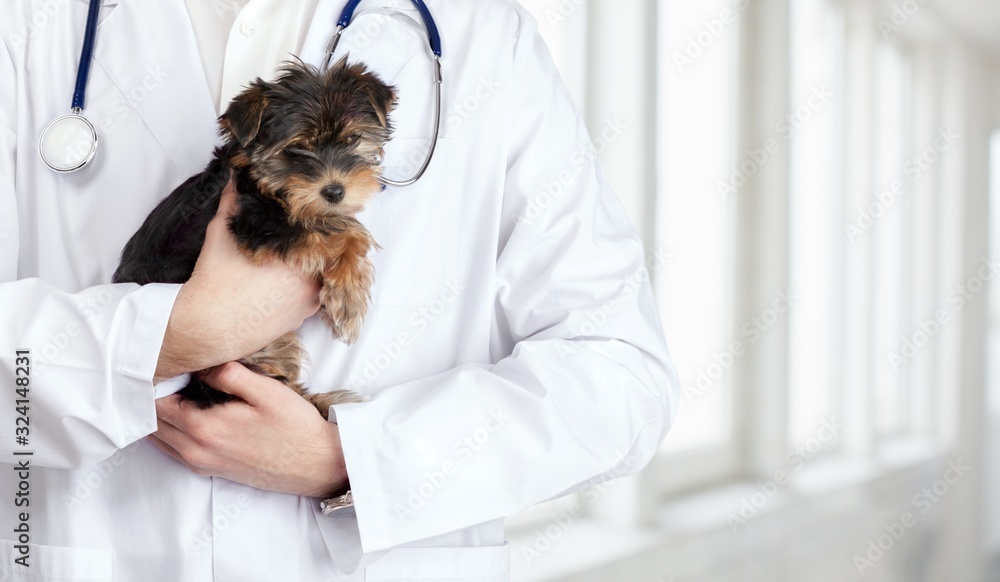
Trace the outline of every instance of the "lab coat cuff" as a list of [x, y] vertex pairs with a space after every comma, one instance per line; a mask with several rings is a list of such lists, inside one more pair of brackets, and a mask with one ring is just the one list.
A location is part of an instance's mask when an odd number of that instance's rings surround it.
[[373, 430], [378, 426], [368, 418], [374, 404], [370, 402], [342, 404], [331, 407], [330, 420], [339, 425], [342, 448], [354, 503], [354, 507], [361, 539], [362, 552], [366, 554], [376, 551], [388, 549], [393, 546], [388, 519], [388, 509], [385, 498], [373, 460], [372, 451], [380, 450], [372, 438]]
[[155, 394], [153, 382], [160, 351], [173, 306], [180, 289], [181, 284], [148, 284], [134, 292], [137, 305], [134, 326], [119, 366], [115, 369], [116, 376], [113, 383], [116, 392], [114, 401], [118, 409], [118, 418], [124, 443], [130, 443], [151, 433], [156, 430], [156, 418], [154, 401]]

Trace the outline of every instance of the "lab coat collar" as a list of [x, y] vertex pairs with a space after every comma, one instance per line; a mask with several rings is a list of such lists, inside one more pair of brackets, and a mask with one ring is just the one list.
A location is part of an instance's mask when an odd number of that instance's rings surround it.
[[[379, 17], [373, 22], [374, 26], [362, 24], [349, 26], [345, 31], [332, 62], [349, 53], [350, 61], [363, 61], [386, 81], [391, 84], [397, 73], [423, 43], [427, 42], [422, 22], [414, 6], [409, 0], [364, 0], [355, 11], [353, 24], [365, 18], [402, 12], [413, 26], [407, 26], [395, 18]], [[344, 6], [344, 0], [319, 0], [313, 20], [305, 38], [300, 56], [307, 64], [322, 65], [329, 43], [336, 31], [336, 24]], [[426, 3], [430, 6], [437, 4], [440, 0], [431, 0]]]
[[[101, 22], [94, 54], [95, 63], [104, 70], [121, 93], [129, 108], [139, 115], [181, 172], [190, 174], [201, 170], [210, 152], [204, 151], [204, 144], [214, 142], [217, 131], [216, 114], [186, 7], [182, 0], [105, 0], [104, 4], [118, 4]], [[115, 96], [92, 95], [94, 99], [103, 98], [115, 101]], [[121, 115], [128, 114], [123, 108]]]

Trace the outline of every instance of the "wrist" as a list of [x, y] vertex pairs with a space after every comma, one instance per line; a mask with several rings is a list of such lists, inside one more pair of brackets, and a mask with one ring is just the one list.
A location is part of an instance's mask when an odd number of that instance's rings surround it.
[[334, 424], [326, 422], [323, 441], [323, 449], [327, 457], [327, 461], [318, 465], [325, 468], [320, 474], [316, 475], [317, 484], [314, 497], [327, 498], [342, 495], [350, 489], [350, 485], [348, 476], [339, 433], [339, 428]]
[[[195, 299], [199, 295], [195, 286], [189, 281], [181, 286], [174, 304], [162, 342], [154, 380], [154, 384], [182, 374], [195, 372], [229, 360], [221, 353], [220, 347], [225, 345], [222, 338], [215, 338], [210, 323], [212, 319], [199, 312], [201, 302]], [[217, 354], [223, 359], [211, 357]]]

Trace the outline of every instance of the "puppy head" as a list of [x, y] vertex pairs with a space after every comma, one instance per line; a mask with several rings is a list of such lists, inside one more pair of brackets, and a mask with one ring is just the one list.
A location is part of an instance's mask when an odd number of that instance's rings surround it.
[[234, 99], [220, 119], [222, 135], [236, 150], [230, 161], [234, 168], [246, 167], [262, 192], [277, 199], [286, 209], [293, 220], [303, 221], [333, 215], [350, 215], [358, 212], [381, 187], [378, 181], [384, 146], [391, 136], [392, 129], [388, 117], [396, 101], [396, 92], [361, 64], [347, 65], [346, 56], [324, 73], [304, 63], [287, 63], [274, 82], [256, 81]]

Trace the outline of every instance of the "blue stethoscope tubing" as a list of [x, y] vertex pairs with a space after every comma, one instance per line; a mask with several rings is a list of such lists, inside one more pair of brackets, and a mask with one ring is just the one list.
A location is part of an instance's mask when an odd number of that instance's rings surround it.
[[[99, 139], [98, 134], [92, 123], [82, 115], [87, 85], [96, 39], [97, 28], [102, 0], [90, 0], [81, 55], [71, 107], [71, 113], [56, 118], [45, 127], [39, 139], [39, 154], [45, 164], [53, 170], [60, 173], [74, 172], [88, 165], [96, 155]], [[53, 148], [58, 148], [63, 154], [60, 162]]]
[[72, 110], [82, 110], [84, 106], [86, 89], [95, 45], [98, 21], [101, 4], [101, 0], [90, 0], [84, 39], [72, 104]]
[[[380, 176], [379, 181], [385, 185], [399, 187], [409, 186], [416, 182], [423, 176], [430, 164], [435, 152], [440, 132], [443, 75], [441, 63], [442, 51], [440, 34], [432, 15], [423, 0], [412, 0], [424, 23], [430, 48], [434, 59], [435, 109], [435, 119], [433, 129], [433, 133], [428, 152], [421, 167], [412, 178], [405, 180], [391, 180]], [[336, 50], [343, 32], [349, 25], [356, 9], [362, 0], [349, 0], [345, 6], [337, 23], [337, 29], [329, 44], [324, 63], [323, 68], [327, 70], [331, 59]]]
[[[428, 37], [428, 41], [432, 51], [439, 59], [442, 56], [440, 35], [435, 22], [426, 4], [421, 0], [411, 0], [420, 14], [425, 25]], [[354, 12], [362, 0], [349, 0], [342, 12], [337, 24], [341, 31], [347, 27], [353, 18]]]

